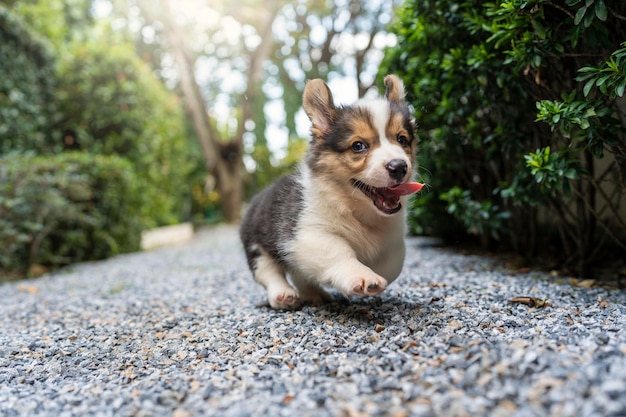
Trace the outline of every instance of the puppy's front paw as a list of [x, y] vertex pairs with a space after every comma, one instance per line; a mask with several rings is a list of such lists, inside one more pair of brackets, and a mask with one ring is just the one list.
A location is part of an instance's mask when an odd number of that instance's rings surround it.
[[289, 289], [284, 289], [276, 293], [268, 293], [270, 306], [275, 309], [297, 309], [300, 305], [300, 298], [298, 292], [291, 288]]
[[380, 276], [374, 274], [364, 277], [360, 277], [353, 280], [352, 284], [352, 291], [353, 295], [362, 296], [372, 296], [380, 294], [387, 286], [387, 281]]

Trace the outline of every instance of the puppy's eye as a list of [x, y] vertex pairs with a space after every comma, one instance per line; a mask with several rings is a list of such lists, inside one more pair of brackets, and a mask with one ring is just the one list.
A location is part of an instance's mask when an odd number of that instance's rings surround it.
[[406, 135], [402, 134], [399, 134], [397, 138], [397, 142], [402, 146], [407, 146], [408, 144], [408, 139]]
[[355, 141], [357, 142], [352, 143], [351, 148], [353, 152], [357, 153], [361, 153], [367, 150], [367, 146], [364, 142], [360, 141]]

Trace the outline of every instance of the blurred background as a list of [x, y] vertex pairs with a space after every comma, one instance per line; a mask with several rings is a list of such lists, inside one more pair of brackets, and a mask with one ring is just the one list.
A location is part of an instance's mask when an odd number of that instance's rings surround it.
[[301, 94], [307, 79], [326, 79], [341, 104], [378, 92], [385, 74], [393, 72], [403, 78], [417, 120], [420, 139], [418, 178], [430, 186], [413, 200], [409, 218], [411, 233], [436, 236], [454, 244], [467, 243], [487, 250], [512, 252], [515, 267], [537, 266], [583, 277], [607, 270], [616, 278], [626, 276], [626, 150], [624, 93], [626, 82], [626, 3], [592, 0], [482, 2], [478, 1], [354, 0], [246, 0], [235, 2], [220, 0], [0, 0], [0, 275], [8, 278], [36, 275], [51, 268], [139, 249], [142, 231], [188, 221], [198, 225], [222, 222], [237, 223], [246, 200], [279, 176], [294, 169], [307, 147], [309, 123], [301, 108]]

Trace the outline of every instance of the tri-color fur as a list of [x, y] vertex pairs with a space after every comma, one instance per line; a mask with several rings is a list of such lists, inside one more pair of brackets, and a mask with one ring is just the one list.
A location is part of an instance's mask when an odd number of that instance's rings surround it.
[[416, 142], [414, 122], [404, 101], [404, 85], [394, 74], [385, 77], [386, 94], [384, 98], [358, 101], [351, 106], [335, 106], [331, 91], [323, 81], [318, 79], [307, 82], [303, 96], [303, 106], [312, 123], [310, 147], [298, 171], [280, 179], [257, 195], [251, 202], [242, 222], [240, 231], [249, 266], [256, 280], [267, 289], [270, 306], [281, 309], [297, 308], [302, 302], [319, 303], [330, 299], [324, 288], [334, 288], [347, 296], [366, 296], [379, 294], [400, 274], [405, 256], [404, 236], [406, 196], [393, 196], [386, 188], [408, 182], [412, 176]]

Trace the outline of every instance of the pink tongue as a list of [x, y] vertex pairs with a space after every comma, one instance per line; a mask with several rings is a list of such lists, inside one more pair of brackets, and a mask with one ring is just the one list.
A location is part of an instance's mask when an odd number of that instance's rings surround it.
[[409, 183], [402, 184], [392, 187], [387, 188], [388, 192], [396, 196], [400, 196], [413, 194], [419, 191], [423, 188], [424, 184], [415, 182]]

